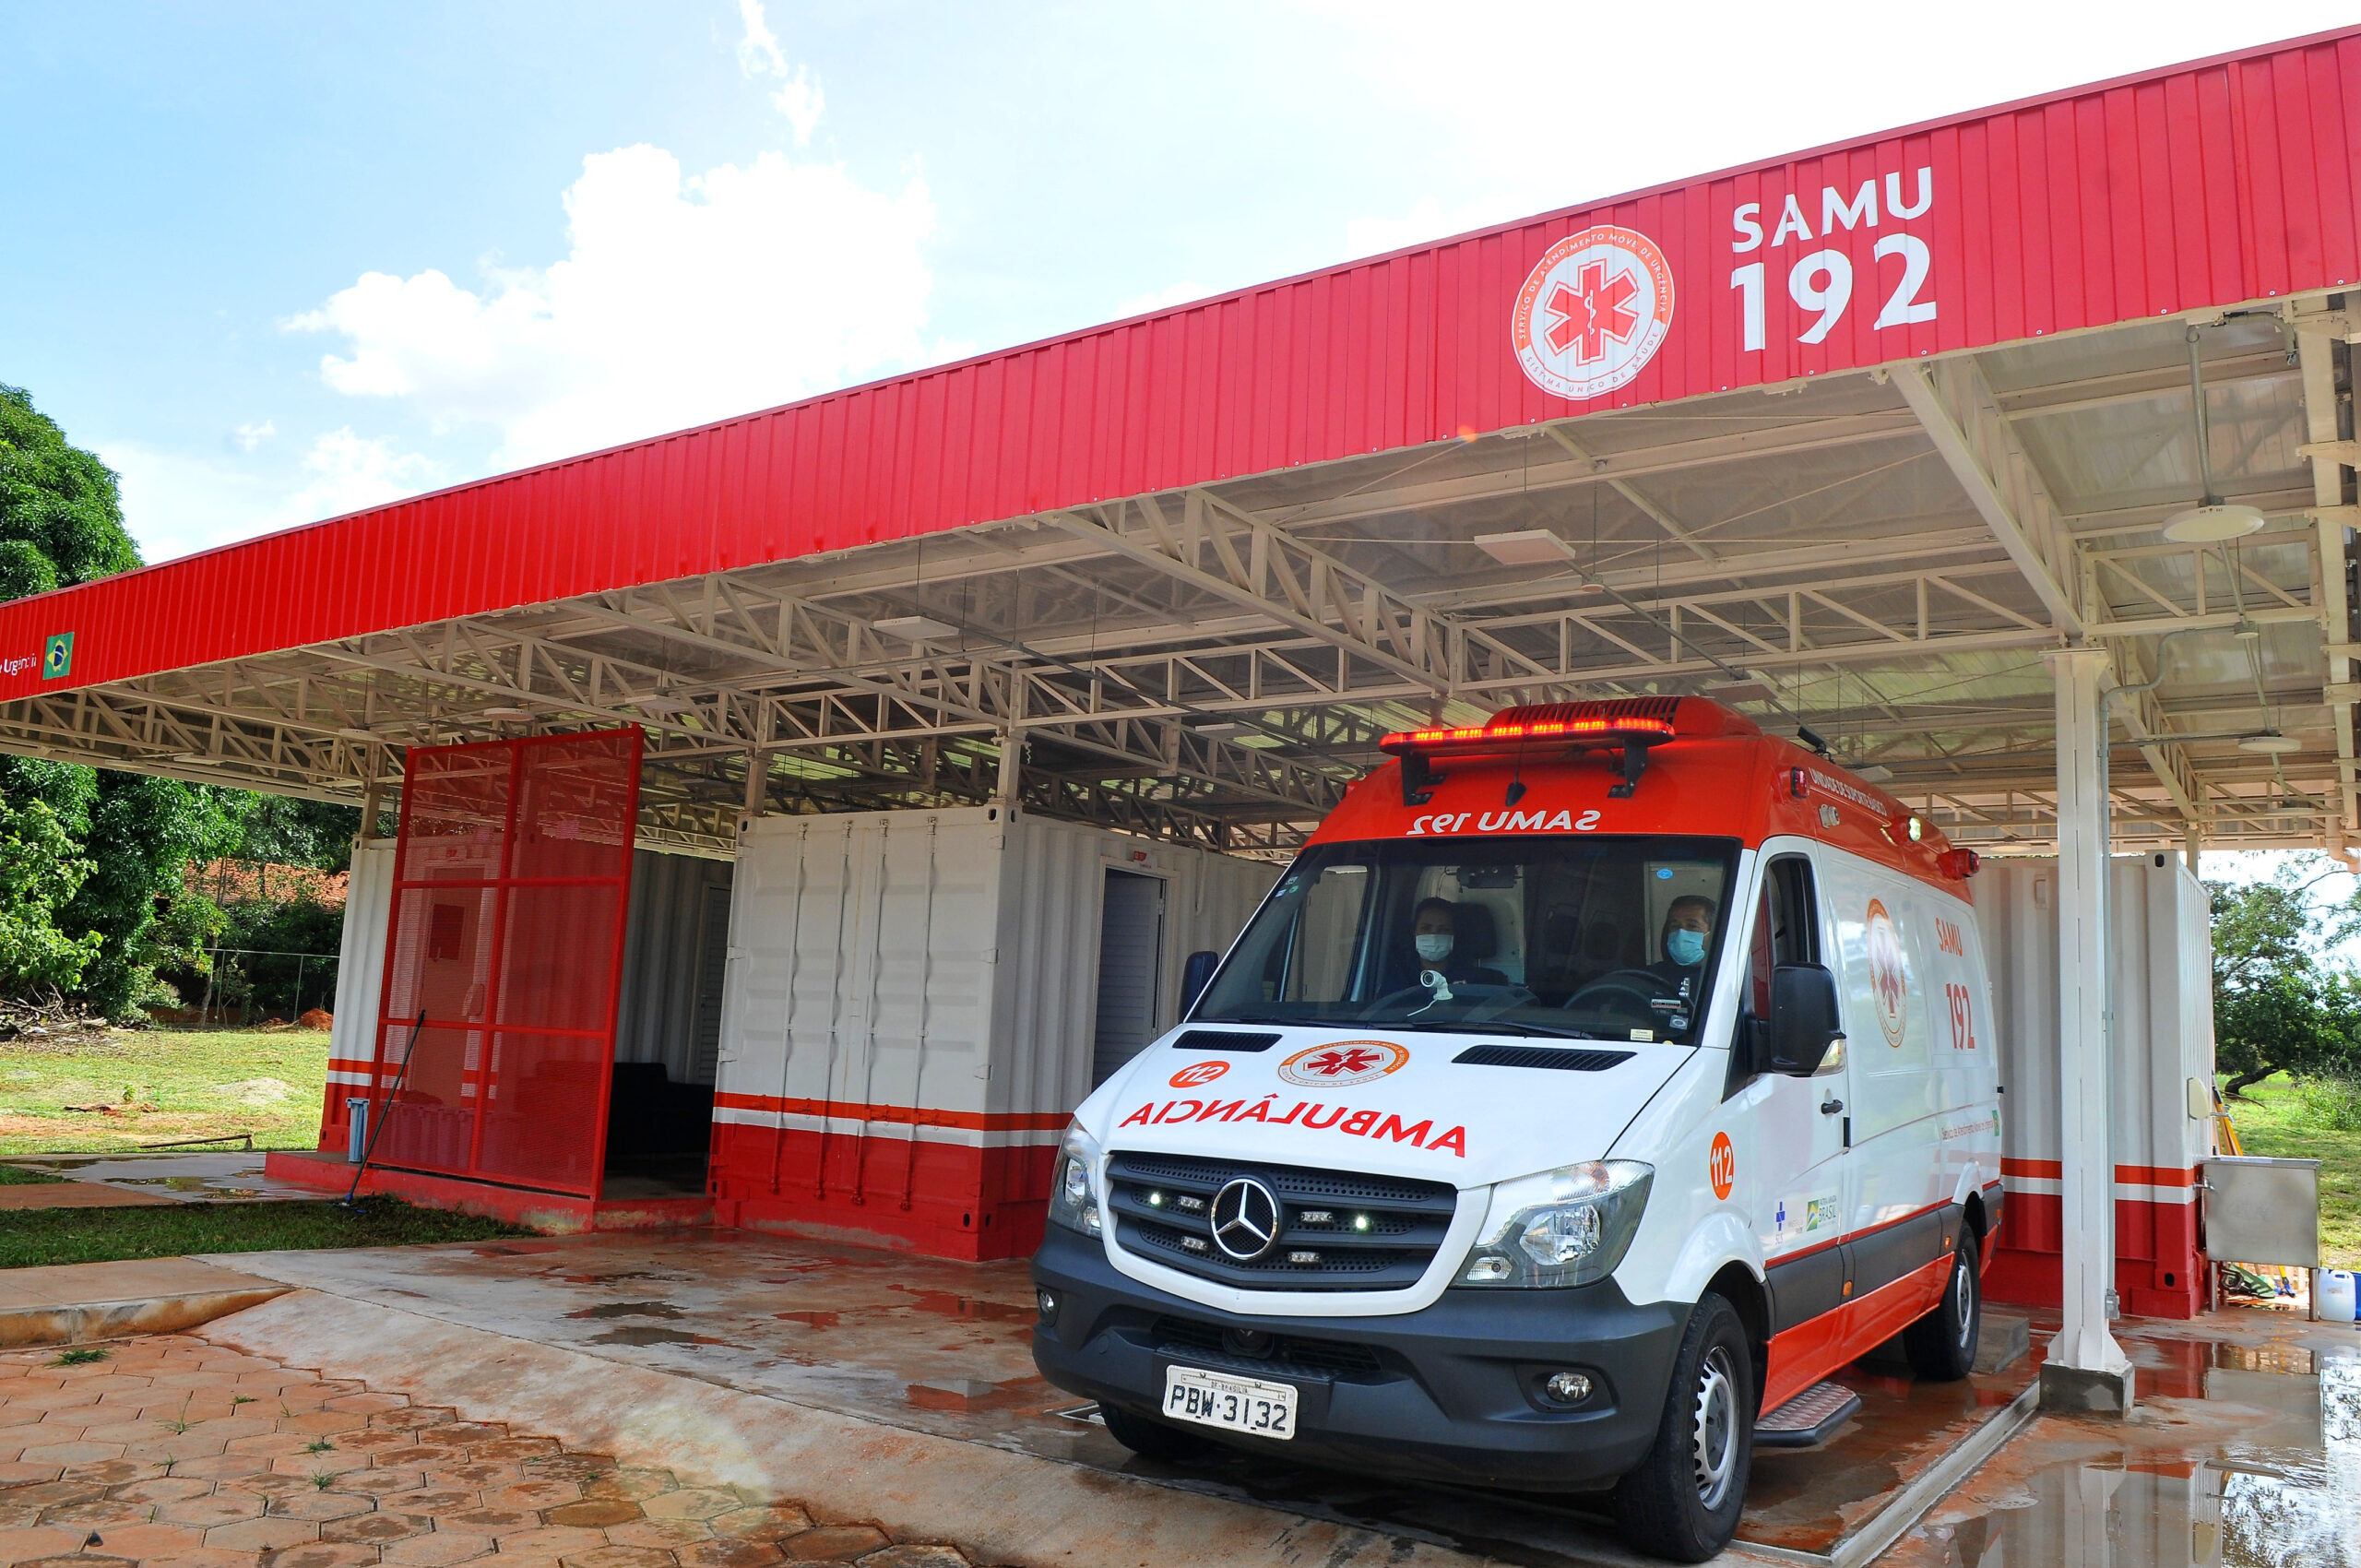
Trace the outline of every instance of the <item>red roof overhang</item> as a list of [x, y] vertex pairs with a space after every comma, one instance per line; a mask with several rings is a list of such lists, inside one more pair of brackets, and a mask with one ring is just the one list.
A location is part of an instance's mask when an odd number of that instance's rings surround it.
[[[0, 701], [522, 605], [840, 550], [1116, 497], [1433, 443], [1514, 425], [2361, 283], [2361, 27], [2006, 105], [1554, 213], [281, 532], [0, 608]], [[1644, 234], [1662, 253], [1677, 299], [1663, 344], [1631, 381], [1587, 402], [1557, 398], [1523, 373], [1511, 340], [1512, 308], [1537, 259], [1561, 238], [1606, 223]], [[1820, 315], [1793, 303], [1786, 275], [1805, 255], [1841, 252], [1856, 279], [1851, 303], [1820, 342], [1798, 340]], [[1916, 313], [1884, 308], [1914, 264], [1906, 247], [1877, 247], [1900, 233], [1925, 246]], [[1763, 262], [1762, 349], [1747, 348], [1742, 267]], [[1865, 182], [1876, 184], [1883, 223], [1830, 224], [1824, 203], [1853, 204]], [[44, 641], [74, 634], [70, 672], [43, 678]], [[1812, 239], [1773, 239], [1790, 196]], [[1757, 203], [1763, 241], [1747, 250], [1736, 213]]]

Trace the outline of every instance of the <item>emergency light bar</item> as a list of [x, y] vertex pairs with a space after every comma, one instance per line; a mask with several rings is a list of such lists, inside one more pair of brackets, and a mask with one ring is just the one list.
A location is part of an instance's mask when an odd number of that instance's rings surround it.
[[1390, 733], [1380, 742], [1380, 750], [1401, 758], [1405, 806], [1428, 803], [1439, 777], [1430, 765], [1435, 758], [1557, 752], [1610, 745], [1621, 748], [1623, 781], [1609, 790], [1610, 798], [1631, 797], [1645, 766], [1648, 748], [1676, 738], [1675, 716], [1680, 698], [1657, 697], [1533, 706], [1506, 709], [1483, 726], [1428, 729]]

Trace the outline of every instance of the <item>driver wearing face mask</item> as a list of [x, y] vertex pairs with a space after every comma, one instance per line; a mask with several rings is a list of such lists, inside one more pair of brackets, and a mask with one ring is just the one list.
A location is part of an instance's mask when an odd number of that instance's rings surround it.
[[1714, 902], [1701, 896], [1691, 895], [1676, 898], [1667, 910], [1660, 941], [1665, 958], [1648, 967], [1647, 972], [1657, 980], [1660, 989], [1655, 1004], [1659, 1010], [1684, 1016], [1671, 1028], [1686, 1028], [1688, 1015], [1701, 1003], [1704, 982], [1703, 965], [1717, 910]]
[[1438, 970], [1451, 982], [1501, 985], [1507, 984], [1505, 974], [1482, 966], [1458, 945], [1458, 906], [1442, 897], [1430, 897], [1418, 903], [1414, 917], [1413, 944], [1420, 968]]

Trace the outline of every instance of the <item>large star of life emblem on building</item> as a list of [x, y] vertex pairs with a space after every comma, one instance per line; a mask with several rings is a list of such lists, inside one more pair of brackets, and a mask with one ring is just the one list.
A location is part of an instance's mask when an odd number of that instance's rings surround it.
[[1292, 1054], [1280, 1063], [1277, 1075], [1287, 1082], [1312, 1087], [1340, 1087], [1369, 1082], [1389, 1075], [1409, 1060], [1408, 1050], [1392, 1041], [1366, 1039], [1342, 1041], [1307, 1048]]
[[1607, 339], [1627, 342], [1639, 326], [1639, 317], [1628, 303], [1641, 291], [1628, 270], [1617, 271], [1610, 279], [1607, 262], [1592, 261], [1578, 269], [1579, 287], [1560, 281], [1552, 286], [1542, 308], [1553, 320], [1545, 336], [1551, 349], [1562, 354], [1571, 350], [1577, 363], [1596, 362], [1605, 355]]
[[1525, 374], [1543, 389], [1571, 400], [1601, 397], [1629, 383], [1652, 359], [1670, 330], [1675, 291], [1668, 263], [1655, 244], [1633, 230], [1601, 225], [1570, 236], [1550, 246], [1533, 268], [1519, 293], [1512, 315], [1512, 342]]

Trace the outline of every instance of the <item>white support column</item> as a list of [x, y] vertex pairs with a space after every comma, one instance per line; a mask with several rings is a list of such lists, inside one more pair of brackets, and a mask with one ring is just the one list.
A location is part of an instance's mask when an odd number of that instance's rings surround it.
[[2191, 822], [2184, 825], [2183, 849], [2187, 869], [2192, 876], [2201, 876], [2201, 829], [2197, 823]]
[[2050, 1408], [2123, 1414], [2132, 1405], [2132, 1370], [2108, 1326], [2115, 1268], [2114, 1173], [2110, 1123], [2107, 906], [2108, 843], [2104, 685], [2112, 673], [2111, 655], [2103, 649], [2072, 647], [2045, 656], [2055, 680], [2058, 934], [2063, 1324], [2042, 1371], [2042, 1400]]

